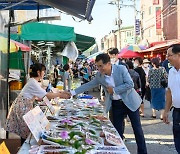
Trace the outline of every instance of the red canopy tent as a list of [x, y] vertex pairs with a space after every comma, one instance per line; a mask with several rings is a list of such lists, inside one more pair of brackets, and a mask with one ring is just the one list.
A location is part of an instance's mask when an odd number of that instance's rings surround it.
[[118, 54], [118, 58], [131, 58], [138, 57], [142, 57], [142, 55], [140, 53], [131, 51], [132, 50], [128, 50], [124, 51], [123, 53], [123, 51]]
[[118, 58], [132, 58], [137, 57], [141, 57], [143, 56], [139, 53], [137, 52], [142, 50], [138, 47], [140, 46], [134, 45], [129, 45], [125, 47], [120, 51], [119, 55], [118, 53]]

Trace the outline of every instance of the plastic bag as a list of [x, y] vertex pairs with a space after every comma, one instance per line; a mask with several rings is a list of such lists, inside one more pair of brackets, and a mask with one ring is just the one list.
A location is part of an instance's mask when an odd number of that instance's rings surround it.
[[78, 50], [74, 42], [68, 42], [68, 43], [65, 47], [62, 53], [60, 54], [62, 55], [69, 58], [71, 60], [75, 62], [78, 56]]

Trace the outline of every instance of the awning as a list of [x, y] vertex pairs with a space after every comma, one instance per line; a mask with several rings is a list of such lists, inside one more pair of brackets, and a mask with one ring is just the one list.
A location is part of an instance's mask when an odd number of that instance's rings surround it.
[[85, 18], [87, 21], [91, 21], [93, 19], [91, 15], [92, 9], [94, 5], [95, 1], [96, 0], [36, 0], [43, 4], [51, 6], [68, 13], [69, 14], [70, 14], [84, 20]]
[[180, 44], [180, 40], [179, 39], [176, 39], [172, 40], [166, 40], [164, 43], [155, 45], [154, 47], [149, 48], [145, 50], [140, 51], [140, 53], [148, 52], [157, 51], [163, 50], [167, 50], [170, 45], [175, 44]]
[[26, 45], [23, 44], [19, 42], [12, 40], [10, 41], [14, 43], [15, 43], [16, 47], [17, 45], [18, 50], [25, 51], [30, 51], [32, 49]]
[[[4, 52], [2, 53], [7, 53], [8, 48], [7, 43], [8, 45], [8, 39], [2, 36], [0, 36], [0, 45], [1, 43], [0, 47], [0, 51]], [[17, 46], [13, 43], [10, 41], [10, 52], [14, 52], [18, 50]]]
[[76, 36], [74, 32], [74, 27], [61, 26], [57, 25], [48, 24], [40, 23], [30, 23], [22, 25], [21, 32], [21, 39], [24, 40], [35, 40], [39, 41], [43, 40], [48, 41], [75, 41], [76, 37]]
[[[88, 49], [93, 45], [95, 44], [95, 38], [92, 37], [74, 33], [74, 28], [72, 27], [62, 26], [49, 24], [41, 23], [30, 23], [22, 25], [20, 37], [21, 40], [25, 40], [40, 41], [74, 41], [79, 51], [84, 51]], [[14, 36], [12, 37], [16, 37], [18, 36]]]
[[79, 34], [76, 34], [76, 39], [75, 43], [78, 49], [78, 50], [83, 51], [87, 50], [88, 49], [96, 43], [95, 40], [95, 38], [83, 35]]
[[166, 41], [156, 41], [158, 42], [154, 42], [150, 43], [149, 47], [154, 47], [154, 46], [166, 43]]
[[[31, 48], [19, 42], [12, 40], [10, 40], [10, 52], [15, 52], [19, 50], [24, 51], [30, 51], [31, 49]], [[6, 37], [0, 36], [0, 44], [1, 42], [0, 51], [1, 51], [5, 53], [7, 53], [7, 45], [8, 39]]]
[[54, 7], [69, 14], [77, 17], [81, 19], [85, 20], [85, 19], [90, 22], [93, 19], [91, 15], [92, 9], [94, 5], [95, 1], [96, 0], [10, 0], [12, 1], [6, 0], [0, 0], [0, 10], [4, 9], [7, 10], [35, 10], [44, 9], [52, 7]]

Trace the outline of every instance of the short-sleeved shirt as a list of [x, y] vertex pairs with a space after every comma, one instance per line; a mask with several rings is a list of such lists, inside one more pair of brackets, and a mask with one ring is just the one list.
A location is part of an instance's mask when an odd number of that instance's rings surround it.
[[180, 68], [178, 71], [173, 67], [169, 70], [168, 83], [168, 88], [170, 88], [172, 97], [172, 102], [174, 107], [179, 108], [180, 108], [180, 91], [179, 93], [180, 87]]
[[[63, 77], [64, 86], [64, 90], [70, 90], [71, 88], [71, 80], [70, 73], [65, 71]], [[67, 89], [65, 84], [65, 80], [68, 80], [68, 89]]]
[[22, 90], [20, 94], [25, 98], [30, 99], [32, 99], [34, 97], [43, 98], [47, 93], [41, 86], [39, 82], [33, 78], [30, 78]]

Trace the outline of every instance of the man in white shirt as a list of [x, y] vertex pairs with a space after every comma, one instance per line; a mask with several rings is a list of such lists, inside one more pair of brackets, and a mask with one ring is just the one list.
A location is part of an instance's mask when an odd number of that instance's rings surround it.
[[167, 124], [169, 123], [168, 116], [171, 106], [175, 107], [174, 108], [172, 116], [173, 116], [173, 131], [175, 146], [178, 153], [179, 154], [180, 154], [180, 95], [179, 91], [180, 87], [180, 44], [174, 44], [169, 47], [167, 51], [167, 58], [173, 67], [170, 69], [168, 79], [168, 86], [166, 96], [166, 105], [163, 117], [163, 121]]

